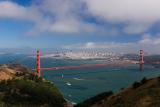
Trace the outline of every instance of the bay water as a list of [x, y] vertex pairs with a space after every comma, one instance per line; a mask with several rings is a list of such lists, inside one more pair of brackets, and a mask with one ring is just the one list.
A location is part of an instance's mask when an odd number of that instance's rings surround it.
[[[63, 94], [66, 99], [73, 102], [78, 103], [83, 101], [91, 97], [103, 92], [110, 91], [116, 92], [123, 88], [130, 86], [136, 81], [139, 81], [145, 77], [148, 78], [156, 77], [160, 75], [160, 68], [150, 65], [144, 65], [144, 69], [143, 71], [139, 71], [139, 65], [133, 64], [134, 65], [114, 66], [99, 67], [83, 68], [69, 69], [49, 71], [42, 71], [42, 77], [43, 77], [53, 82], [60, 90]], [[108, 61], [104, 60], [80, 60], [62, 59], [46, 58], [42, 58], [41, 61], [41, 66], [44, 67], [50, 67], [69, 66], [73, 65], [90, 64], [105, 63], [109, 63]], [[31, 68], [35, 68], [36, 66], [36, 59], [33, 57], [29, 57], [25, 55], [15, 54], [14, 55], [10, 54], [6, 54], [4, 55], [0, 55], [0, 64], [11, 63], [18, 63], [23, 64], [28, 67]]]

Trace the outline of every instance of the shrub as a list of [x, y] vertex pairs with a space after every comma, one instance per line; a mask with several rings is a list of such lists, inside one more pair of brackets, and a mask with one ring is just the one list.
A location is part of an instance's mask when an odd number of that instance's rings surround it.
[[138, 82], [134, 82], [132, 86], [133, 88], [137, 88], [142, 85], [141, 84], [141, 83]]
[[91, 98], [81, 103], [80, 103], [74, 107], [89, 107], [97, 102], [98, 103], [100, 103], [102, 99], [103, 100], [105, 98], [106, 98], [112, 95], [114, 93], [111, 91], [107, 91], [109, 92], [105, 92]]
[[22, 105], [22, 107], [23, 107], [23, 105], [33, 106], [33, 105], [37, 107], [38, 106], [46, 105], [54, 107], [63, 107], [63, 104], [65, 101], [62, 95], [59, 91], [53, 84], [46, 82], [38, 82], [25, 79], [26, 80], [22, 79], [21, 80], [17, 79], [11, 79], [13, 80], [4, 81], [0, 82], [0, 92], [4, 92], [5, 93], [0, 100], [0, 102], [4, 102], [6, 104], [10, 106], [13, 105]]
[[124, 87], [123, 87], [119, 90], [124, 90]]
[[141, 84], [145, 84], [147, 81], [148, 80], [144, 77], [141, 81]]

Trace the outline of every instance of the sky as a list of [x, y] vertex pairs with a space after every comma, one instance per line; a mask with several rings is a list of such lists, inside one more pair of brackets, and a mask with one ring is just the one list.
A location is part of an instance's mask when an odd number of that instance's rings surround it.
[[51, 49], [55, 50], [59, 49], [76, 50], [102, 50], [114, 52], [129, 53], [135, 53], [142, 49], [148, 53], [160, 54], [160, 0], [0, 0], [0, 49], [34, 49], [38, 48], [43, 49]]

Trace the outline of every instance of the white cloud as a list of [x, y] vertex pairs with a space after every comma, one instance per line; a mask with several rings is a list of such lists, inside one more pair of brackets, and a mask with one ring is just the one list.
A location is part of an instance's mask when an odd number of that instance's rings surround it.
[[[38, 33], [39, 32], [49, 31], [50, 32], [68, 32], [68, 33], [84, 31], [87, 32], [91, 32], [97, 30], [97, 29], [96, 25], [89, 23], [85, 22], [80, 18], [78, 13], [80, 12], [81, 4], [80, 2], [69, 0], [58, 0], [60, 1], [54, 0], [44, 0], [46, 1], [41, 1], [41, 3], [39, 5], [33, 4], [32, 5], [28, 7], [24, 7], [15, 3], [8, 1], [4, 1], [0, 2], [0, 17], [7, 18], [13, 18], [17, 19], [26, 20], [33, 22], [35, 25], [28, 33], [30, 35], [34, 35]], [[78, 4], [78, 5], [75, 4], [79, 3]]]
[[145, 34], [143, 37], [143, 39], [139, 41], [140, 44], [149, 45], [160, 45], [160, 36], [158, 37], [153, 37], [149, 34]]
[[89, 43], [86, 43], [85, 47], [88, 48], [94, 48], [95, 47], [95, 43], [91, 42], [87, 42]]
[[0, 2], [0, 17], [8, 17], [21, 18], [25, 18], [25, 17], [27, 13], [27, 12], [26, 8], [23, 7], [8, 1], [2, 1], [4, 2]]
[[147, 31], [152, 25], [158, 21], [160, 21], [160, 12], [159, 14], [160, 6], [160, 1], [158, 0], [84, 0], [84, 2], [86, 2], [88, 9], [89, 13], [90, 13], [95, 16], [106, 21], [114, 23], [125, 23], [126, 25], [124, 29], [124, 32], [129, 33], [141, 33]]
[[35, 32], [45, 31], [48, 25], [47, 19], [46, 21], [43, 16], [36, 6], [24, 7], [15, 3], [8, 1], [1, 1], [0, 4], [0, 17], [3, 18], [12, 18], [20, 20], [24, 20], [29, 21], [35, 24], [35, 26], [31, 29], [32, 30], [27, 33], [29, 34], [36, 34]]
[[155, 21], [160, 18], [160, 15], [158, 11], [156, 11], [160, 9], [160, 1], [158, 0], [124, 0], [118, 0], [120, 1], [114, 0], [84, 0], [87, 4], [88, 8], [91, 13], [101, 17], [108, 20], [115, 21], [136, 21], [134, 22], [143, 21], [141, 22]]
[[[19, 5], [10, 1], [1, 1], [0, 4], [0, 17], [6, 18], [12, 18], [24, 20], [28, 20], [35, 24], [35, 25], [28, 34], [35, 34], [39, 32], [43, 32], [47, 31], [52, 32], [66, 32], [70, 33], [74, 32], [104, 32], [108, 34], [108, 35], [113, 34], [117, 34], [118, 31], [118, 34], [120, 29], [117, 28], [116, 24], [124, 24], [124, 27], [122, 28], [122, 32], [127, 33], [132, 33], [130, 34], [136, 33], [138, 33], [136, 34], [148, 32], [151, 27], [157, 22], [160, 21], [160, 12], [159, 14], [160, 6], [160, 1], [158, 0], [44, 0], [38, 1], [40, 0], [34, 0], [37, 2], [41, 2], [37, 4], [33, 2], [30, 6], [25, 6]], [[115, 25], [112, 28], [98, 25], [93, 22], [89, 22], [84, 19], [84, 16], [91, 16], [91, 15], [95, 17], [98, 21], [102, 21]]]
[[82, 5], [80, 1], [74, 0], [76, 1], [70, 0], [44, 0], [40, 6], [39, 6], [42, 10], [46, 12], [51, 16], [49, 20], [50, 24], [50, 26], [49, 31], [58, 32], [71, 32], [88, 31], [93, 31], [95, 26], [85, 22], [79, 17], [79, 13], [81, 10], [81, 5]]
[[160, 48], [160, 36], [154, 37], [154, 38], [149, 34], [145, 34], [142, 39], [136, 42], [128, 42], [124, 43], [116, 42], [91, 42], [75, 44], [70, 45], [66, 46], [62, 46], [62, 48], [66, 49], [81, 50], [91, 49], [92, 50], [102, 50], [114, 52], [133, 53], [136, 53], [138, 50], [143, 49], [146, 51], [144, 52], [151, 53], [157, 53], [155, 54], [159, 53], [160, 55], [160, 50], [156, 50]]
[[37, 7], [32, 6], [28, 7], [24, 7], [15, 3], [7, 1], [3, 1], [1, 2], [0, 3], [0, 17], [7, 18], [12, 18], [26, 20], [33, 21], [38, 23], [38, 22], [42, 21], [42, 16], [40, 12], [35, 8]]
[[125, 48], [132, 45], [132, 43], [123, 43], [109, 42], [88, 42], [86, 43], [82, 43], [76, 44], [65, 46], [63, 46], [63, 48], [68, 49], [79, 49], [77, 50], [81, 49], [79, 50], [84, 49], [92, 49], [95, 50], [93, 49], [98, 50], [111, 50], [109, 51], [117, 49], [115, 50], [118, 50], [124, 48]]

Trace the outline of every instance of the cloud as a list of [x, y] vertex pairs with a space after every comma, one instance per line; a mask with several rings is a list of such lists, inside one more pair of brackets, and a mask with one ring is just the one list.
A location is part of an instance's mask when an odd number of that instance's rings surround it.
[[15, 3], [8, 1], [1, 1], [0, 4], [0, 17], [3, 18], [11, 18], [20, 20], [29, 21], [35, 24], [35, 25], [33, 29], [37, 31], [32, 31], [32, 30], [28, 32], [28, 33], [39, 32], [42, 30], [44, 31], [46, 26], [47, 21], [46, 19], [45, 21], [43, 16], [36, 6], [24, 7]]
[[64, 46], [62, 48], [66, 49], [70, 49], [73, 50], [71, 49], [76, 50], [104, 50], [120, 52], [128, 47], [132, 46], [134, 44], [132, 43], [124, 43], [110, 42], [89, 42], [85, 43], [73, 44], [72, 45]]
[[26, 8], [23, 7], [8, 1], [2, 1], [4, 2], [0, 2], [0, 17], [8, 17], [21, 18], [19, 19], [23, 18], [21, 19], [25, 18], [25, 17], [27, 13], [27, 12]]
[[160, 9], [160, 1], [158, 0], [133, 0], [119, 0], [121, 1], [113, 0], [83, 0], [87, 3], [88, 9], [91, 13], [98, 16], [111, 21], [128, 21], [141, 22], [155, 21], [160, 18], [160, 15], [158, 11], [156, 11]]
[[134, 42], [127, 42], [123, 43], [117, 42], [91, 42], [75, 44], [70, 45], [66, 46], [62, 46], [62, 48], [66, 49], [81, 50], [101, 50], [105, 51], [116, 52], [121, 53], [119, 52], [128, 53], [137, 53], [138, 50], [143, 49], [145, 50], [145, 52], [153, 54], [154, 53], [159, 53], [160, 55], [160, 50], [156, 50], [160, 48], [160, 36], [154, 37], [153, 38], [150, 34], [146, 34], [144, 35], [143, 35], [142, 39], [138, 41]]
[[97, 30], [97, 28], [95, 24], [84, 22], [81, 17], [80, 18], [78, 13], [81, 11], [80, 7], [81, 9], [80, 2], [78, 6], [77, 4], [77, 0], [75, 2], [71, 0], [58, 0], [60, 1], [54, 0], [47, 0], [43, 1], [40, 1], [42, 2], [38, 5], [35, 3], [28, 7], [25, 7], [17, 4], [10, 1], [4, 1], [0, 2], [0, 17], [7, 18], [11, 18], [25, 20], [30, 21], [36, 25], [27, 33], [30, 35], [35, 35], [40, 32], [46, 32], [44, 31], [55, 32], [75, 33], [80, 31], [91, 32]]
[[35, 9], [37, 8], [33, 6], [29, 7], [24, 7], [15, 3], [7, 1], [4, 1], [0, 2], [0, 17], [5, 18], [13, 18], [17, 19], [28, 20], [33, 21], [38, 23], [38, 22], [42, 21], [42, 16], [40, 12], [37, 12], [39, 11]]
[[[49, 24], [48, 31], [53, 32], [62, 32], [69, 33], [86, 32], [93, 32], [98, 30], [99, 29], [100, 29], [96, 24], [92, 23], [86, 22], [81, 15], [82, 13], [84, 14], [83, 10], [83, 5], [84, 5], [82, 1], [78, 0], [45, 0], [46, 1], [42, 1], [40, 5], [37, 7], [42, 11], [46, 13], [47, 13], [48, 17]], [[45, 18], [46, 20], [46, 17]]]
[[125, 23], [124, 32], [129, 33], [141, 33], [147, 31], [152, 25], [158, 21], [160, 21], [160, 12], [159, 14], [160, 6], [160, 1], [158, 0], [84, 0], [84, 3], [85, 1], [88, 8], [88, 12], [95, 16], [96, 17], [102, 20], [113, 23]]
[[160, 45], [160, 36], [156, 37], [153, 37], [149, 34], [145, 34], [144, 36], [143, 34], [143, 39], [139, 41], [140, 44], [149, 45]]
[[[30, 6], [23, 6], [11, 1], [1, 1], [0, 4], [0, 17], [6, 18], [11, 18], [30, 21], [30, 22], [34, 23], [34, 25], [32, 29], [27, 33], [30, 35], [36, 35], [37, 33], [44, 32], [62, 32], [67, 33], [88, 32], [100, 32], [108, 34], [108, 35], [113, 34], [117, 34], [120, 32], [132, 34], [139, 34], [149, 32], [150, 29], [155, 23], [160, 21], [160, 12], [159, 14], [160, 6], [160, 1], [158, 0], [102, 0], [44, 0], [38, 1], [40, 0], [34, 0]], [[85, 19], [87, 17], [92, 18], [92, 17], [99, 22], [103, 22], [103, 24], [97, 24], [96, 22]], [[119, 23], [120, 24], [124, 26], [120, 29], [118, 27]], [[110, 25], [114, 27], [106, 27]]]

